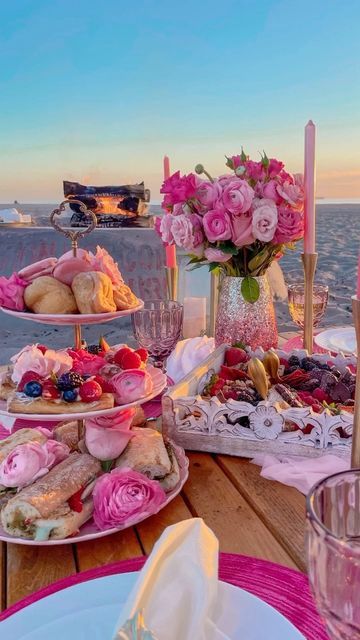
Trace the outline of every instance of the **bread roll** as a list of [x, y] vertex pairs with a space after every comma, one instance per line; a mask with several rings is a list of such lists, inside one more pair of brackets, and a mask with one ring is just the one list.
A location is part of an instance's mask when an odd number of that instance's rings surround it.
[[73, 280], [72, 284], [72, 288], [76, 301], [80, 313], [85, 314], [107, 313], [116, 311], [116, 305], [114, 301], [113, 290], [113, 286], [109, 276], [101, 272], [78, 273]]
[[37, 314], [68, 314], [77, 313], [78, 310], [75, 298], [70, 287], [62, 283], [50, 276], [42, 276], [35, 279], [31, 284], [27, 286], [24, 292], [24, 299], [27, 308]]
[[138, 299], [128, 286], [123, 283], [114, 288], [113, 297], [114, 295], [114, 301], [118, 310], [124, 310], [131, 309], [135, 307], [140, 303]]

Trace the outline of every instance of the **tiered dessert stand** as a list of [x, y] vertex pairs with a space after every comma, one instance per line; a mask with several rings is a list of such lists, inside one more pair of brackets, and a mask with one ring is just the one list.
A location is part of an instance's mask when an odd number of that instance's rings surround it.
[[[137, 401], [107, 409], [78, 413], [60, 414], [56, 415], [11, 413], [6, 409], [6, 401], [0, 401], [0, 414], [8, 418], [28, 420], [39, 423], [52, 421], [56, 423], [77, 420], [80, 440], [84, 435], [84, 419], [103, 416], [110, 416], [130, 407], [139, 406], [149, 401], [160, 394], [166, 386], [166, 379], [161, 370], [151, 366], [151, 374], [153, 381], [153, 388], [151, 393]], [[4, 313], [26, 320], [43, 324], [74, 326], [74, 349], [80, 349], [82, 345], [82, 325], [89, 324], [99, 324], [130, 315], [143, 308], [144, 304], [140, 299], [139, 304], [131, 309], [107, 313], [89, 314], [36, 314], [24, 311], [22, 312], [1, 308]], [[148, 517], [148, 512], [137, 516], [133, 522], [128, 522], [125, 526], [99, 531], [91, 520], [83, 525], [78, 535], [62, 540], [55, 540], [37, 541], [13, 537], [6, 534], [0, 526], [0, 540], [15, 543], [29, 545], [49, 545], [68, 544], [102, 537], [132, 526]], [[50, 214], [50, 221], [55, 230], [71, 240], [73, 256], [77, 257], [78, 240], [93, 231], [97, 224], [96, 215], [79, 200], [71, 200], [72, 204], [77, 204], [81, 212], [92, 218], [89, 226], [80, 230], [73, 230], [61, 227], [56, 219], [64, 212], [69, 201], [65, 200]], [[183, 449], [172, 443], [180, 467], [180, 480], [175, 489], [168, 493], [166, 502], [161, 505], [161, 509], [167, 505], [181, 490], [188, 476], [188, 460]]]

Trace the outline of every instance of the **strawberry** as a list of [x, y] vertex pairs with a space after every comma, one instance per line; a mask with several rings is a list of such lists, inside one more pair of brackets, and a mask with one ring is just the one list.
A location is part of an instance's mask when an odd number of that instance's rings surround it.
[[140, 355], [137, 353], [129, 350], [125, 353], [124, 353], [120, 361], [120, 365], [122, 369], [138, 369], [141, 367], [142, 361]]
[[39, 381], [41, 380], [41, 376], [37, 373], [32, 371], [27, 371], [22, 377], [18, 385], [17, 390], [17, 391], [22, 392], [24, 389], [25, 385], [29, 382], [35, 381]]
[[85, 487], [81, 487], [80, 489], [67, 500], [69, 507], [74, 511], [78, 513], [81, 513], [83, 509], [83, 504], [81, 500], [81, 496], [83, 492], [84, 488]]
[[102, 394], [102, 389], [99, 383], [94, 380], [88, 380], [82, 384], [79, 389], [79, 394], [81, 399], [85, 402], [91, 402], [99, 400]]
[[61, 393], [60, 391], [52, 380], [47, 380], [43, 383], [42, 390], [42, 397], [46, 399], [53, 400], [61, 398]]
[[45, 353], [48, 349], [49, 348], [44, 345], [40, 344], [38, 344], [37, 347], [41, 352], [42, 354], [46, 354]]
[[142, 362], [146, 362], [148, 358], [148, 352], [147, 350], [143, 348], [140, 348], [135, 351], [135, 353], [137, 353], [139, 355], [142, 361]]
[[225, 380], [241, 380], [248, 379], [248, 375], [243, 371], [242, 370], [229, 367], [225, 366], [226, 365], [221, 365], [219, 375], [219, 377]]
[[112, 393], [114, 392], [114, 388], [111, 382], [105, 379], [101, 376], [97, 375], [92, 379], [96, 382], [101, 386], [103, 392], [106, 393]]
[[320, 403], [325, 401], [326, 402], [331, 402], [331, 400], [328, 395], [324, 390], [320, 388], [316, 388], [312, 393], [313, 398], [314, 398], [320, 402]]
[[125, 355], [127, 353], [132, 353], [132, 350], [128, 347], [123, 347], [116, 352], [113, 357], [115, 363], [121, 366], [121, 362], [123, 355]]
[[237, 400], [238, 394], [234, 389], [228, 389], [227, 391], [223, 391], [223, 396], [224, 394], [225, 399], [230, 399]]
[[247, 362], [249, 359], [249, 357], [245, 350], [240, 348], [232, 347], [226, 350], [225, 357], [225, 364], [230, 367], [232, 367], [238, 364]]
[[312, 410], [316, 413], [318, 413], [322, 412], [323, 408], [320, 404], [316, 403], [315, 403], [311, 405]]
[[225, 380], [221, 379], [218, 379], [217, 381], [213, 383], [211, 387], [209, 389], [209, 394], [212, 396], [216, 396], [218, 392], [222, 389], [225, 383]]

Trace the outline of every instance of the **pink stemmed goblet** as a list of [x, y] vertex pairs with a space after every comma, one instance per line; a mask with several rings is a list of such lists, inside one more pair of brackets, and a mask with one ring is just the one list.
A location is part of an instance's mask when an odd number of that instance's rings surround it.
[[183, 311], [183, 306], [176, 301], [168, 300], [150, 300], [145, 301], [143, 309], [135, 313], [132, 317], [133, 332], [136, 340], [140, 346], [146, 349], [153, 360], [155, 366], [162, 367], [165, 359], [169, 356], [182, 334]]

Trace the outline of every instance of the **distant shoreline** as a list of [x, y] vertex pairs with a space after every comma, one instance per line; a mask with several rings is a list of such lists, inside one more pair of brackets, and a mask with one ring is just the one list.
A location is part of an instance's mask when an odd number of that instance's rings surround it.
[[[346, 199], [342, 198], [334, 198], [320, 197], [316, 198], [316, 204], [346, 204], [344, 205], [353, 204], [360, 204], [360, 196], [358, 197], [350, 198]], [[58, 201], [49, 202], [43, 201], [27, 201], [7, 202], [0, 202], [0, 207], [8, 206], [7, 207], [30, 205], [41, 205], [56, 206], [59, 204], [60, 200]], [[161, 205], [161, 201], [154, 201], [150, 202], [150, 206], [154, 206], [158, 207]]]

